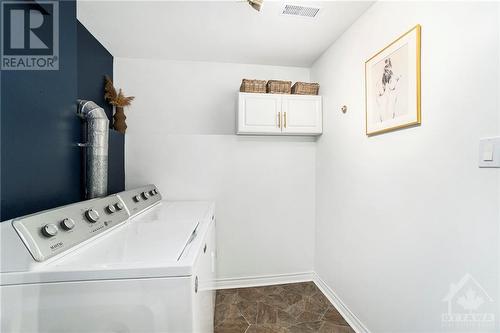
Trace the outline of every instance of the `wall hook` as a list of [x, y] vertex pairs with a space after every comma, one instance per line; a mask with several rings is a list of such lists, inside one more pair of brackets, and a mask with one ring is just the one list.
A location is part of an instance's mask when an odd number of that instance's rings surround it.
[[343, 112], [345, 114], [347, 111], [347, 107], [348, 106], [344, 105], [341, 107], [342, 114]]

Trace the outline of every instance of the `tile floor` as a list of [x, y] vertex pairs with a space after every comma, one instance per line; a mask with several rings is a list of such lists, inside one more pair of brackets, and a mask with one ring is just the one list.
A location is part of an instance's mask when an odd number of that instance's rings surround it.
[[310, 282], [250, 288], [218, 290], [216, 298], [215, 321], [215, 333], [343, 333], [355, 333], [354, 331], [331, 304], [314, 283]]

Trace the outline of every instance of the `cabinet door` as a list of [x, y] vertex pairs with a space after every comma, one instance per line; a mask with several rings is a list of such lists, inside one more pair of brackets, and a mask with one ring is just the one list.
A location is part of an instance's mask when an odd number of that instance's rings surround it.
[[281, 102], [281, 96], [277, 95], [250, 93], [239, 93], [238, 125], [237, 134], [280, 134], [281, 132], [280, 124]]
[[322, 103], [321, 96], [288, 95], [283, 97], [282, 102], [282, 114], [283, 120], [282, 132], [285, 134], [322, 134]]

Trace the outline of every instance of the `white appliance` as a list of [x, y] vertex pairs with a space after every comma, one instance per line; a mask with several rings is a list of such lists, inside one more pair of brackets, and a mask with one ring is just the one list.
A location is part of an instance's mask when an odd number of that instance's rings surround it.
[[216, 254], [214, 204], [209, 202], [165, 202], [155, 186], [149, 185], [142, 188], [99, 199], [89, 200], [0, 223], [1, 251], [0, 292], [1, 302], [0, 332], [165, 332], [172, 333], [213, 332], [215, 261]]

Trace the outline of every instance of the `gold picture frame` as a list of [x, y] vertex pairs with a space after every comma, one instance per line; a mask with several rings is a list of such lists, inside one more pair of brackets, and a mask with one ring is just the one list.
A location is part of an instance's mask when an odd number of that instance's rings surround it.
[[367, 137], [409, 127], [421, 125], [421, 26], [417, 25], [399, 37], [365, 62], [365, 129]]

